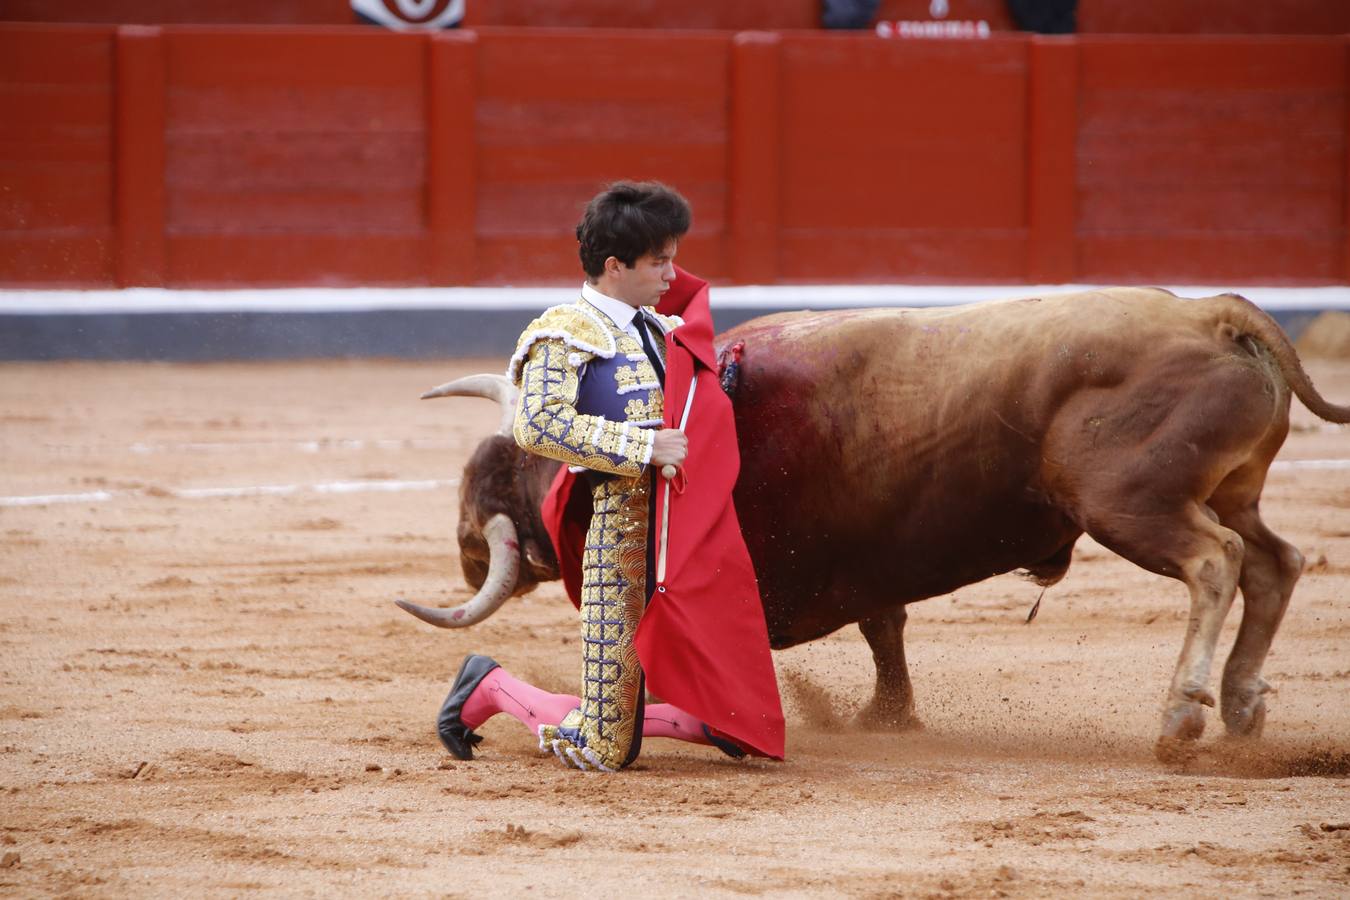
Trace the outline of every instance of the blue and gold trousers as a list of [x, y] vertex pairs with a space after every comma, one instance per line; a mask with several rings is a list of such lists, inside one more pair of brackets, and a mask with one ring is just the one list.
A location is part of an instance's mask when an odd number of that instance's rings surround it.
[[610, 478], [601, 481], [592, 488], [593, 512], [584, 550], [581, 607], [581, 631], [583, 652], [581, 704], [554, 729], [540, 732], [544, 741], [560, 740], [562, 754], [573, 748], [596, 766], [613, 770], [631, 763], [641, 747], [643, 680], [635, 643], [636, 631], [647, 600], [651, 544], [650, 537], [652, 486], [649, 474], [635, 478]]

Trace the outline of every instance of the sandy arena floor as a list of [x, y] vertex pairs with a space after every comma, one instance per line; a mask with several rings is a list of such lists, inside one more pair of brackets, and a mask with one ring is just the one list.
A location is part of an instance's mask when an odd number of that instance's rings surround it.
[[[0, 366], [0, 598], [0, 894], [18, 896], [356, 895], [517, 896], [935, 896], [1350, 896], [1350, 468], [1274, 470], [1262, 506], [1270, 524], [1310, 560], [1265, 672], [1276, 685], [1264, 741], [1240, 748], [1224, 744], [1214, 715], [1199, 758], [1180, 771], [1151, 758], [1162, 695], [1180, 647], [1188, 606], [1181, 584], [1147, 574], [1083, 539], [1067, 579], [1048, 592], [1035, 623], [1023, 624], [1039, 588], [1008, 575], [910, 608], [909, 651], [924, 731], [899, 734], [860, 733], [847, 720], [871, 692], [871, 656], [855, 628], [775, 656], [789, 713], [788, 762], [734, 762], [708, 749], [652, 741], [634, 770], [608, 778], [566, 771], [511, 719], [491, 721], [477, 761], [451, 760], [435, 739], [432, 719], [462, 655], [481, 650], [547, 688], [573, 690], [579, 650], [574, 613], [556, 584], [510, 604], [469, 632], [436, 631], [394, 608], [395, 596], [442, 604], [467, 597], [455, 555], [456, 477], [470, 450], [497, 422], [493, 404], [469, 399], [418, 402], [422, 389], [469, 371], [500, 371], [501, 360], [431, 364], [377, 362], [223, 365], [69, 364]], [[1300, 405], [1281, 460], [1350, 459], [1350, 429], [1321, 427]], [[1309, 366], [1326, 397], [1350, 402], [1350, 362]], [[438, 482], [401, 492], [347, 488], [406, 481]], [[73, 494], [84, 500], [16, 505], [12, 497]], [[1240, 602], [1225, 629], [1223, 655], [1234, 637]], [[265, 485], [271, 492], [214, 491]]]

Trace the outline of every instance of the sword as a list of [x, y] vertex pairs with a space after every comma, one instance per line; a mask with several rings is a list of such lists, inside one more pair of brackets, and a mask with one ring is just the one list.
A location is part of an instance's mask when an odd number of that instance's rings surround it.
[[[662, 522], [657, 563], [657, 574], [658, 590], [664, 591], [668, 542], [671, 481], [679, 470], [673, 465], [668, 464], [662, 467], [661, 474], [666, 481], [663, 500]], [[691, 380], [690, 387], [682, 413], [679, 427], [682, 432], [688, 421], [697, 384], [697, 373]]]

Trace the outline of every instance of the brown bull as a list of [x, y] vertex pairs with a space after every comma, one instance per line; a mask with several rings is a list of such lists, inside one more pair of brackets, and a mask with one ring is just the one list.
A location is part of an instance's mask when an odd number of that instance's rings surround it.
[[[1191, 615], [1163, 714], [1160, 755], [1202, 734], [1216, 638], [1239, 586], [1244, 594], [1243, 620], [1222, 677], [1222, 716], [1230, 734], [1258, 735], [1265, 717], [1263, 663], [1303, 566], [1302, 555], [1263, 523], [1258, 506], [1268, 468], [1287, 435], [1291, 390], [1314, 414], [1333, 422], [1350, 422], [1350, 407], [1331, 405], [1316, 392], [1283, 331], [1263, 311], [1236, 295], [1186, 301], [1160, 289], [1117, 289], [942, 309], [786, 313], [753, 320], [721, 336], [720, 346], [743, 340], [744, 356], [733, 394], [743, 460], [735, 500], [759, 581], [773, 648], [786, 648], [858, 622], [878, 667], [875, 695], [861, 717], [872, 724], [905, 725], [912, 715], [912, 692], [903, 653], [904, 606], [1004, 572], [1023, 569], [1043, 585], [1058, 582], [1069, 568], [1074, 542], [1084, 533], [1142, 568], [1183, 581], [1191, 592]], [[560, 576], [538, 506], [558, 464], [523, 454], [506, 435], [485, 440], [467, 466], [461, 491], [460, 546], [466, 578], [483, 589], [468, 605], [449, 611], [399, 604], [434, 625], [461, 625], [480, 620], [508, 597]], [[508, 416], [515, 397], [503, 378], [477, 376], [429, 391], [426, 396], [475, 393], [500, 399]]]

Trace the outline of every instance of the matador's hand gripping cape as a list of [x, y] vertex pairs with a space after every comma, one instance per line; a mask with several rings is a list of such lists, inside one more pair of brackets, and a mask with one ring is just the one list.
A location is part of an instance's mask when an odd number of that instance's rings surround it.
[[[699, 383], [685, 428], [690, 447], [683, 474], [683, 492], [671, 491], [665, 577], [650, 599], [638, 629], [637, 650], [651, 693], [699, 718], [757, 755], [781, 759], [784, 754], [784, 722], [756, 578], [741, 532], [732, 497], [739, 466], [739, 452], [731, 403], [719, 385], [707, 282], [678, 269], [677, 277], [657, 308], [664, 315], [680, 315], [685, 323], [667, 335], [665, 427], [677, 428], [693, 378]], [[563, 466], [542, 505], [542, 514], [560, 562], [567, 592], [574, 605], [581, 605], [581, 554], [592, 508], [588, 489], [573, 491], [578, 479]], [[662, 534], [662, 496], [659, 492], [654, 534]], [[666, 479], [659, 479], [661, 492], [672, 489]]]

